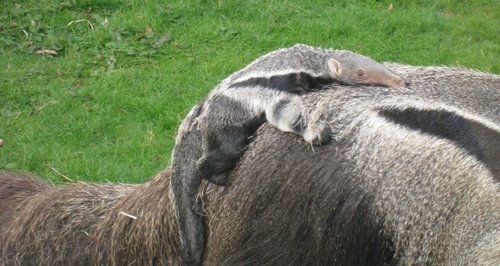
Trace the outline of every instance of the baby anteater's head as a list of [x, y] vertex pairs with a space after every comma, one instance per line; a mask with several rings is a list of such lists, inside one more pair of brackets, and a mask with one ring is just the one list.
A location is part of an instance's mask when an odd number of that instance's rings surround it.
[[409, 84], [408, 81], [391, 72], [381, 64], [371, 58], [348, 51], [342, 51], [341, 55], [335, 58], [328, 59], [329, 75], [334, 79], [349, 84], [378, 85], [393, 88], [405, 87]]

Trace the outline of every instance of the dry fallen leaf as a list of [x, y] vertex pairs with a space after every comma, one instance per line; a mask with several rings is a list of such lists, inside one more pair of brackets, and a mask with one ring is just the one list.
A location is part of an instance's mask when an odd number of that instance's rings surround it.
[[58, 102], [54, 100], [50, 100], [49, 102], [45, 103], [39, 103], [34, 106], [33, 107], [31, 114], [31, 115], [35, 115], [39, 113], [45, 108], [51, 105], [57, 104]]
[[161, 38], [152, 44], [153, 49], [154, 48], [158, 48], [162, 46], [163, 44], [168, 43], [171, 39], [171, 35], [168, 31], [167, 33], [163, 34]]
[[107, 27], [109, 25], [109, 21], [107, 17], [106, 17], [102, 23], [100, 24], [104, 27]]
[[58, 56], [58, 54], [55, 50], [47, 49], [40, 49], [42, 50], [37, 50], [36, 52], [37, 54], [46, 55]]
[[79, 88], [84, 86], [84, 83], [79, 80], [76, 80], [73, 84], [74, 87]]
[[5, 143], [6, 142], [2, 139], [0, 139], [0, 148], [2, 148]]

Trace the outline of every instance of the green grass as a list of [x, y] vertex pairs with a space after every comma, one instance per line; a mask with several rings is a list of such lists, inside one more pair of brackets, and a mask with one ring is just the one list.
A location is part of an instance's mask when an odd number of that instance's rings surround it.
[[[499, 1], [364, 1], [275, 1], [271, 0], [167, 1], [154, 0], [132, 1], [84, 0], [54, 1], [21, 1], [1, 0], [0, 5], [0, 138], [6, 141], [0, 152], [0, 169], [29, 171], [58, 183], [64, 181], [50, 166], [75, 180], [126, 182], [142, 182], [168, 165], [178, 125], [191, 107], [222, 79], [266, 52], [298, 43], [352, 50], [368, 55], [378, 60], [418, 65], [459, 65], [499, 74], [500, 35], [499, 10], [492, 7]], [[36, 54], [44, 48], [56, 51], [58, 56]]]

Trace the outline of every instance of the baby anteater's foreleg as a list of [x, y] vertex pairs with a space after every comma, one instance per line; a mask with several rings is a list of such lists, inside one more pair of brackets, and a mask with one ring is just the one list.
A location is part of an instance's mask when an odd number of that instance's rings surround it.
[[266, 109], [266, 118], [269, 123], [280, 130], [286, 132], [291, 132], [300, 135], [308, 142], [314, 145], [318, 145], [327, 143], [331, 140], [332, 134], [330, 126], [328, 124], [321, 121], [311, 121], [304, 112], [305, 108], [302, 100], [300, 96], [291, 94], [277, 100]]
[[248, 109], [244, 102], [236, 101], [230, 98], [222, 96], [218, 96], [211, 99], [210, 109], [204, 113], [200, 121], [199, 129], [202, 133], [202, 143], [203, 151], [200, 158], [197, 163], [197, 169], [200, 176], [218, 185], [225, 185], [227, 172], [233, 168], [242, 155], [248, 143], [250, 136], [254, 134], [258, 127], [264, 123], [265, 119], [263, 114], [257, 114]]
[[226, 127], [218, 129], [214, 129], [209, 132], [205, 132], [206, 138], [203, 139], [204, 151], [202, 156], [197, 163], [197, 169], [202, 177], [218, 185], [225, 185], [226, 181], [226, 177], [225, 173], [233, 168], [236, 163], [240, 158], [246, 146], [249, 135], [243, 127]]

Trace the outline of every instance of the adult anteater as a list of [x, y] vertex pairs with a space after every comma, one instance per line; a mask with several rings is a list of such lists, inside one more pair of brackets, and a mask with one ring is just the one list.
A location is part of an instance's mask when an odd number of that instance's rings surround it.
[[[305, 96], [312, 117], [329, 121], [334, 131], [334, 143], [313, 149], [296, 136], [265, 126], [259, 130], [236, 169], [230, 174], [230, 184], [224, 187], [205, 184], [200, 191], [209, 234], [204, 259], [205, 265], [411, 265], [416, 264], [455, 265], [500, 265], [500, 195], [499, 191], [500, 127], [500, 77], [459, 68], [388, 66], [397, 73], [410, 79], [413, 85], [403, 90], [355, 86], [334, 86], [330, 90]], [[178, 264], [177, 228], [168, 192], [168, 171], [164, 171], [142, 186], [78, 184], [56, 189], [36, 179], [5, 173], [0, 176], [0, 246], [4, 264], [137, 264]]]

